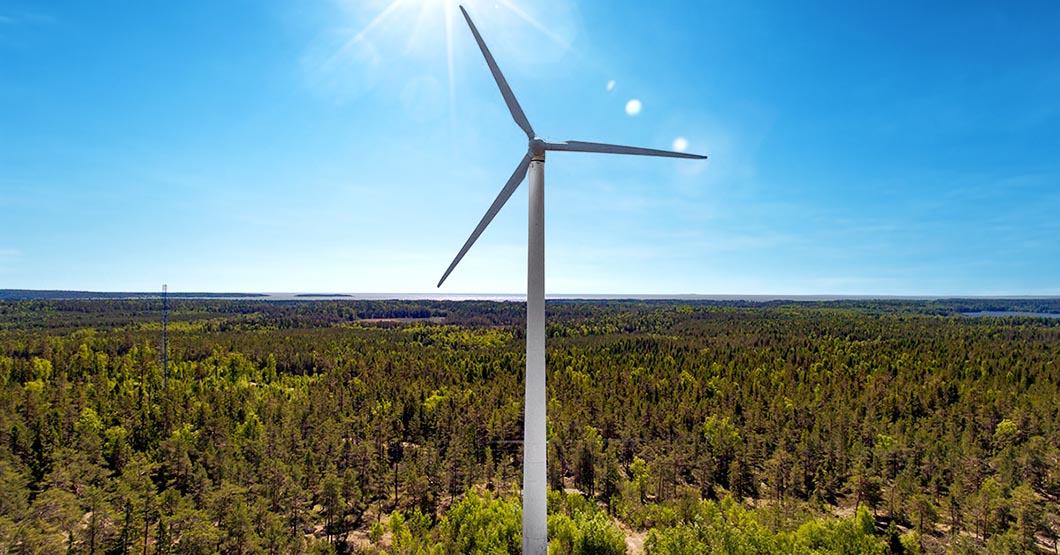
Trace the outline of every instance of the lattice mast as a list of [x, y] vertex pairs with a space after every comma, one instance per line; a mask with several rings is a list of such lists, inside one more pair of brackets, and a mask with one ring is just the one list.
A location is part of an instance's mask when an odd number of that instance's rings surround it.
[[162, 353], [163, 373], [164, 387], [168, 387], [168, 336], [167, 332], [168, 322], [168, 296], [167, 285], [163, 284], [162, 288], [163, 296], [162, 334], [163, 344]]

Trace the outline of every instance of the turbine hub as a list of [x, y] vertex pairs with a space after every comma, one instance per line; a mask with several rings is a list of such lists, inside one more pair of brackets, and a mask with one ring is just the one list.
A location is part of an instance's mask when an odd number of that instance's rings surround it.
[[545, 141], [538, 137], [535, 137], [529, 141], [529, 153], [532, 161], [544, 161], [545, 157], [546, 144]]

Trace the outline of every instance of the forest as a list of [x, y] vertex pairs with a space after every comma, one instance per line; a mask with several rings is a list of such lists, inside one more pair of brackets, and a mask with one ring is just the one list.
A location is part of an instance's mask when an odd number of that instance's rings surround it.
[[[520, 494], [525, 305], [509, 302], [179, 299], [169, 301], [166, 350], [163, 354], [161, 299], [0, 300], [0, 553], [171, 554], [519, 553]], [[1060, 553], [1060, 319], [1028, 316], [972, 317], [970, 311], [1060, 312], [1060, 300], [955, 299], [802, 302], [550, 301], [547, 306], [549, 553], [748, 554]]]

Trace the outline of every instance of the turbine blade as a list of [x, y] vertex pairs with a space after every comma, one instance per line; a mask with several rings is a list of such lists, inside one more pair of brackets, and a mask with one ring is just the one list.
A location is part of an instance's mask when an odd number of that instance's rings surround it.
[[495, 216], [518, 187], [526, 176], [531, 159], [528, 152], [519, 164], [488, 210], [438, 282], [437, 287], [440, 287]]
[[461, 4], [460, 9], [469, 26], [508, 107], [515, 121], [531, 140], [535, 135], [532, 128], [500, 70], [497, 64], [466, 10]]
[[706, 159], [708, 156], [687, 153], [618, 145], [577, 141], [566, 141], [557, 143], [545, 142], [545, 150], [603, 153], [650, 156], [695, 159]]

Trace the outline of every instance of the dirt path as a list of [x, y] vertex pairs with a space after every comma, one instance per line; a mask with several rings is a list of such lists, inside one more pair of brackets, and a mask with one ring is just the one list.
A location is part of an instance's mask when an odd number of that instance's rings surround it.
[[645, 553], [644, 547], [645, 533], [635, 531], [617, 518], [613, 518], [613, 523], [625, 534], [625, 539], [627, 555], [641, 555]]

